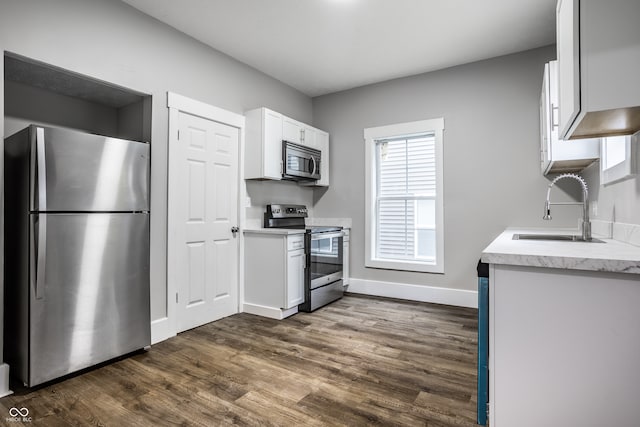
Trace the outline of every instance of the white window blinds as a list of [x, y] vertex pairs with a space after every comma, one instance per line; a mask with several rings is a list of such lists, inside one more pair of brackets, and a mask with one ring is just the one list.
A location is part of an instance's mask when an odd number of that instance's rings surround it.
[[376, 258], [387, 259], [428, 261], [435, 259], [436, 246], [435, 213], [436, 185], [436, 173], [435, 136], [432, 132], [389, 139], [376, 140], [376, 193], [375, 197], [376, 215]]

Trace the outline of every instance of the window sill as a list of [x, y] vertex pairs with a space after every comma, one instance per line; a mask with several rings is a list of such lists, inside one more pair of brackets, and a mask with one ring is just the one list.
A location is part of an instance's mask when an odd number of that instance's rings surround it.
[[418, 262], [404, 261], [396, 261], [375, 259], [365, 261], [365, 267], [383, 269], [404, 271], [408, 271], [429, 273], [444, 274], [444, 268], [441, 261], [441, 264], [433, 263]]

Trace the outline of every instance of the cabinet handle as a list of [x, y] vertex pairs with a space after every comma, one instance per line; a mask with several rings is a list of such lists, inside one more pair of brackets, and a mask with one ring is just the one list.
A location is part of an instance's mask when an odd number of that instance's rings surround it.
[[551, 119], [552, 131], [555, 127], [556, 129], [559, 125], [559, 119], [557, 122], [556, 119], [558, 115], [558, 114], [555, 113], [558, 112], [559, 114], [559, 107], [552, 104], [551, 113]]

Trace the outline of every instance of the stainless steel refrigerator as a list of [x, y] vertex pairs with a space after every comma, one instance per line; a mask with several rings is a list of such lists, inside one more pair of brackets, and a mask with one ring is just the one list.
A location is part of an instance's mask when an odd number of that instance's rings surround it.
[[143, 348], [150, 345], [149, 220], [149, 167], [150, 153], [148, 144], [60, 129], [32, 125], [5, 140], [5, 247], [5, 291], [4, 356], [14, 376], [30, 387]]

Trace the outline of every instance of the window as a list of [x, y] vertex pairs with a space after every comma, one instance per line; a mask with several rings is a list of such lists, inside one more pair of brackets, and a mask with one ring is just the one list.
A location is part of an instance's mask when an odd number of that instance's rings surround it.
[[442, 139], [444, 119], [434, 119], [365, 129], [366, 159], [366, 267], [381, 268], [440, 273], [444, 272], [442, 172]]
[[616, 183], [635, 176], [637, 172], [639, 160], [636, 157], [640, 157], [638, 147], [639, 132], [634, 135], [607, 137], [601, 139], [601, 185], [607, 185]]

